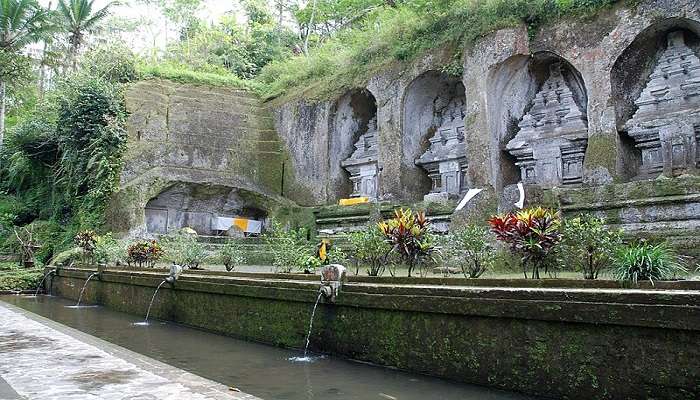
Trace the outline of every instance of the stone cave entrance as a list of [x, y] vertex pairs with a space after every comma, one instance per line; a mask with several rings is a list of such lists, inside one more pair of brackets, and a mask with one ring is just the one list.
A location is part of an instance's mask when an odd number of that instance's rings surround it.
[[411, 82], [406, 89], [403, 102], [402, 139], [402, 183], [412, 200], [423, 200], [424, 195], [447, 197], [459, 194], [466, 190], [466, 170], [467, 166], [464, 119], [465, 115], [465, 87], [459, 78], [440, 72], [431, 70], [423, 73]]
[[[145, 215], [147, 232], [151, 234], [166, 234], [186, 227], [191, 228], [201, 235], [210, 236], [221, 235], [241, 236], [255, 234], [251, 232], [244, 233], [241, 229], [232, 228], [232, 219], [236, 218], [244, 220], [259, 221], [261, 230], [266, 225], [268, 213], [259, 203], [253, 193], [240, 189], [217, 185], [208, 185], [188, 183], [177, 183], [167, 188], [148, 202], [145, 208]], [[251, 222], [251, 229], [255, 228]]]

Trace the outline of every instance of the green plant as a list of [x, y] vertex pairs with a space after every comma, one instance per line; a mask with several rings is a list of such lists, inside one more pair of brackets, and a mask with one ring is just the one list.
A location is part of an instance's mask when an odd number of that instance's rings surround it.
[[94, 254], [96, 246], [97, 240], [97, 235], [94, 231], [90, 230], [83, 230], [78, 233], [74, 238], [74, 242], [77, 247], [81, 249], [82, 253], [83, 263], [87, 264], [91, 263], [94, 259]]
[[424, 212], [413, 212], [409, 209], [400, 209], [395, 211], [394, 218], [389, 220], [380, 222], [378, 226], [385, 239], [390, 246], [393, 252], [399, 255], [402, 260], [408, 267], [408, 275], [410, 278], [415, 267], [419, 267], [419, 274], [422, 276], [427, 274], [427, 267], [434, 262], [438, 253], [433, 235], [429, 231], [429, 222], [426, 217]]
[[3, 140], [5, 131], [6, 103], [6, 93], [8, 84], [19, 76], [25, 75], [28, 63], [28, 59], [20, 55], [28, 45], [38, 42], [44, 37], [49, 28], [49, 13], [35, 0], [0, 0], [0, 58], [1, 62], [0, 67], [0, 151], [3, 147]]
[[585, 279], [597, 279], [600, 273], [604, 268], [609, 267], [616, 252], [622, 244], [622, 230], [607, 229], [603, 220], [592, 215], [582, 215], [577, 217], [565, 220], [563, 226], [563, 239], [560, 253], [562, 257], [560, 264], [568, 266], [573, 265], [577, 271], [582, 271]]
[[148, 241], [138, 241], [128, 246], [127, 251], [127, 262], [129, 266], [136, 265], [140, 268], [145, 266], [148, 267], [153, 268], [158, 260], [164, 255], [164, 250], [158, 242], [154, 240]]
[[488, 239], [488, 231], [486, 228], [474, 225], [469, 225], [465, 227], [451, 232], [444, 238], [443, 253], [447, 265], [451, 267], [458, 266], [466, 278], [478, 278], [486, 272], [492, 266], [495, 256], [494, 248]]
[[17, 267], [16, 265], [9, 263], [0, 263], [0, 291], [19, 290], [26, 290], [35, 289], [43, 277], [43, 273], [42, 269], [29, 269]]
[[367, 274], [370, 276], [381, 276], [385, 272], [387, 257], [391, 249], [379, 227], [375, 224], [367, 227], [361, 231], [351, 233], [348, 237], [351, 245], [351, 258], [355, 265], [355, 275], [358, 275], [360, 267], [366, 267]]
[[520, 255], [524, 275], [527, 280], [527, 266], [532, 265], [532, 279], [540, 279], [540, 268], [548, 265], [548, 258], [555, 247], [561, 242], [562, 238], [560, 230], [561, 222], [559, 214], [549, 209], [537, 207], [503, 215], [494, 216], [488, 221], [492, 231], [498, 240], [507, 244], [512, 252]]
[[112, 263], [118, 265], [125, 263], [125, 259], [124, 255], [126, 252], [125, 242], [114, 239], [111, 233], [106, 234], [97, 237], [95, 242], [94, 257], [95, 262], [102, 264], [108, 264]]
[[612, 265], [612, 274], [616, 280], [630, 282], [636, 285], [641, 280], [648, 280], [653, 283], [656, 280], [665, 280], [675, 278], [680, 274], [684, 274], [688, 272], [683, 263], [682, 258], [678, 256], [674, 249], [666, 243], [653, 244], [646, 242], [637, 242], [628, 245], [620, 249], [615, 256]]
[[264, 236], [265, 241], [269, 249], [273, 256], [273, 265], [277, 273], [289, 273], [294, 269], [303, 270], [309, 258], [314, 256], [313, 248], [304, 237], [304, 231], [301, 229], [285, 229], [278, 221], [273, 221], [269, 230]]
[[128, 83], [136, 80], [138, 76], [136, 67], [137, 57], [129, 48], [122, 44], [118, 43], [110, 43], [90, 49], [86, 54], [81, 57], [80, 64], [81, 71], [85, 74], [98, 77], [108, 82], [115, 83]]
[[102, 8], [93, 10], [94, 0], [59, 0], [56, 14], [58, 21], [62, 26], [63, 30], [68, 34], [68, 41], [70, 45], [69, 53], [72, 61], [73, 70], [75, 68], [80, 48], [85, 44], [87, 33], [93, 32], [98, 28], [100, 23], [108, 17], [110, 13], [110, 8], [116, 4], [116, 1], [111, 1], [102, 6]]
[[[620, 0], [446, 0], [436, 1], [385, 2], [369, 8], [344, 29], [335, 32], [307, 55], [301, 54], [297, 56], [274, 61], [264, 67], [258, 79], [266, 84], [264, 95], [269, 98], [285, 95], [303, 95], [307, 98], [314, 95], [318, 98], [328, 97], [354, 87], [364, 87], [367, 80], [388, 65], [415, 60], [419, 56], [444, 48], [462, 49], [498, 29], [527, 25], [532, 33], [542, 24], [573, 16], [589, 16]], [[447, 71], [457, 73], [457, 68], [447, 67]], [[457, 62], [450, 62], [453, 66], [462, 65]], [[348, 8], [343, 4], [338, 11]]]
[[182, 230], [176, 233], [164, 236], [161, 240], [164, 249], [168, 260], [185, 268], [194, 269], [198, 269], [203, 262], [206, 256], [206, 252], [203, 246], [197, 239], [197, 233]]
[[243, 254], [240, 245], [236, 241], [232, 240], [228, 240], [218, 251], [218, 257], [221, 263], [225, 266], [226, 270], [230, 272], [234, 270], [236, 267], [245, 263], [245, 258]]

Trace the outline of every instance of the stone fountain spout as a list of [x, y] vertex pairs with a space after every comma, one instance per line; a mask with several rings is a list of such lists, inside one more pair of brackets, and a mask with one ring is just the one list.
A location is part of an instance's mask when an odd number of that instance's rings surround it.
[[183, 271], [184, 270], [182, 266], [176, 264], [172, 264], [170, 268], [169, 276], [165, 278], [165, 280], [168, 284], [173, 285], [179, 278]]
[[322, 294], [326, 301], [333, 303], [340, 293], [342, 287], [346, 280], [346, 269], [344, 266], [337, 264], [332, 264], [322, 268], [321, 273], [321, 284], [320, 293]]

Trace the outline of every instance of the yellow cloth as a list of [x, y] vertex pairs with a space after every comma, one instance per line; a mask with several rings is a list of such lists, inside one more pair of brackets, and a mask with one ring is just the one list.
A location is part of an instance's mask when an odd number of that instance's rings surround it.
[[246, 231], [248, 227], [248, 219], [234, 218], [233, 221], [233, 225], [242, 231]]
[[319, 252], [319, 258], [322, 260], [320, 261], [325, 261], [327, 258], [326, 242], [324, 241], [323, 241], [320, 247]]
[[347, 206], [360, 204], [364, 204], [369, 202], [369, 198], [365, 197], [357, 197], [359, 198], [342, 199], [339, 201], [339, 205], [342, 206]]

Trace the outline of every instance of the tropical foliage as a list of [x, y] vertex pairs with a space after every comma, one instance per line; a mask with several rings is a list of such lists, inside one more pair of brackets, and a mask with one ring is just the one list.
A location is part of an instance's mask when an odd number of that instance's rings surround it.
[[443, 260], [448, 267], [457, 268], [461, 269], [464, 276], [468, 278], [478, 278], [491, 268], [495, 258], [495, 251], [493, 246], [488, 237], [488, 229], [484, 227], [473, 225], [469, 225], [449, 233], [443, 240]]
[[351, 247], [350, 255], [350, 259], [355, 265], [355, 275], [358, 275], [361, 267], [366, 269], [368, 276], [382, 276], [385, 271], [387, 264], [387, 258], [392, 248], [387, 242], [385, 236], [377, 225], [370, 225], [364, 229], [350, 234], [349, 239]]
[[11, 263], [0, 263], [0, 291], [29, 290], [33, 290], [37, 288], [43, 276], [43, 272], [42, 268], [30, 269], [23, 268]]
[[0, 0], [0, 149], [2, 151], [5, 131], [6, 102], [8, 82], [24, 76], [29, 68], [25, 58], [21, 53], [25, 46], [39, 41], [49, 29], [47, 11], [42, 8], [36, 0]]
[[94, 258], [94, 254], [96, 247], [98, 235], [94, 231], [90, 230], [84, 230], [79, 232], [76, 235], [74, 239], [75, 245], [81, 250], [83, 257], [83, 262], [87, 264], [92, 262]]
[[79, 52], [85, 43], [86, 35], [96, 31], [99, 27], [101, 22], [109, 16], [110, 8], [116, 3], [112, 1], [98, 9], [95, 5], [96, 0], [59, 0], [58, 7], [59, 23], [64, 31], [68, 33], [68, 41], [70, 45], [70, 56], [72, 67], [76, 70]]
[[540, 268], [546, 265], [549, 255], [562, 239], [561, 230], [561, 222], [559, 214], [550, 209], [539, 207], [492, 217], [489, 221], [492, 231], [498, 240], [507, 244], [512, 252], [521, 256], [523, 274], [527, 279], [527, 268], [531, 266], [531, 279], [540, 279]]
[[197, 239], [197, 233], [185, 230], [162, 237], [161, 241], [167, 260], [188, 269], [198, 269], [204, 261], [206, 257], [206, 252], [203, 246]]
[[389, 220], [380, 222], [378, 226], [386, 241], [394, 252], [397, 254], [408, 267], [408, 277], [412, 276], [413, 269], [418, 267], [421, 276], [427, 274], [427, 268], [436, 261], [437, 252], [436, 241], [429, 229], [429, 222], [426, 217], [424, 212], [414, 212], [409, 209], [400, 209], [395, 211], [394, 218]]
[[144, 240], [142, 241], [138, 241], [128, 246], [127, 251], [127, 262], [129, 266], [138, 266], [139, 268], [148, 267], [153, 268], [156, 264], [164, 255], [164, 250], [158, 242], [154, 240]]
[[678, 275], [688, 273], [683, 261], [671, 247], [665, 242], [654, 244], [646, 242], [637, 242], [626, 246], [619, 250], [614, 258], [612, 266], [612, 274], [617, 280], [630, 282], [635, 285], [640, 281], [648, 280], [652, 283], [657, 280], [675, 279]]
[[600, 272], [611, 264], [616, 252], [622, 244], [622, 231], [607, 228], [603, 220], [591, 215], [582, 215], [565, 220], [563, 226], [563, 239], [561, 253], [561, 264], [567, 267], [573, 266], [575, 270], [583, 272], [584, 279], [597, 279]]
[[267, 246], [273, 257], [273, 265], [276, 272], [283, 273], [290, 273], [293, 269], [302, 270], [308, 267], [307, 264], [311, 256], [315, 258], [313, 248], [306, 239], [305, 233], [303, 229], [298, 229], [286, 228], [276, 221], [273, 221], [270, 228], [264, 237]]
[[242, 251], [241, 246], [234, 240], [227, 240], [225, 244], [219, 249], [218, 254], [218, 258], [220, 262], [224, 265], [227, 271], [231, 272], [237, 267], [245, 263], [245, 258]]

